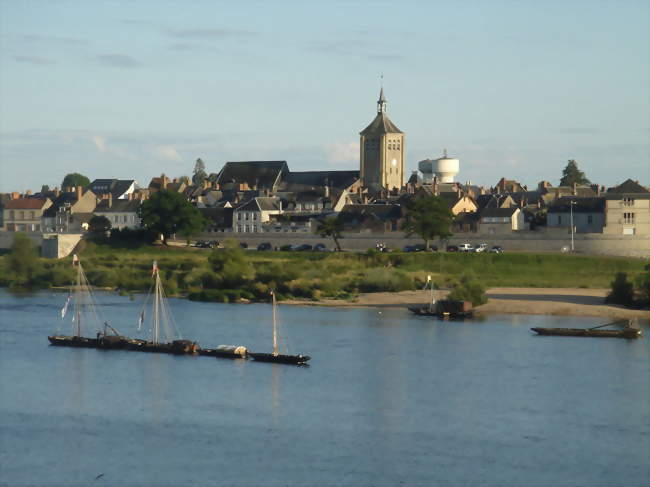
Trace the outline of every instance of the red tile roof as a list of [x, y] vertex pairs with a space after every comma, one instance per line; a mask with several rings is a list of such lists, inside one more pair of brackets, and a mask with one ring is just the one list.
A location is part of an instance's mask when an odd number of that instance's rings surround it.
[[20, 199], [15, 199], [8, 202], [4, 205], [4, 209], [42, 209], [46, 203], [48, 199], [36, 198], [18, 198]]

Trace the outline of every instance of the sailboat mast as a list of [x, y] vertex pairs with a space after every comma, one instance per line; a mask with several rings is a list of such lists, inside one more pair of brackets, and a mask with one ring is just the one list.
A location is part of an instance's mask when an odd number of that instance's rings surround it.
[[273, 329], [273, 355], [278, 355], [279, 353], [278, 347], [277, 332], [276, 308], [276, 301], [275, 294], [271, 291], [272, 303], [272, 307]]
[[[76, 336], [81, 336], [81, 301], [82, 297], [81, 278], [81, 264], [77, 260], [77, 278], [75, 296], [75, 320]], [[73, 263], [75, 262], [73, 259]]]
[[157, 268], [154, 270], [155, 274], [155, 290], [154, 315], [153, 338], [153, 343], [158, 344], [159, 334], [159, 316], [160, 294], [160, 280]]

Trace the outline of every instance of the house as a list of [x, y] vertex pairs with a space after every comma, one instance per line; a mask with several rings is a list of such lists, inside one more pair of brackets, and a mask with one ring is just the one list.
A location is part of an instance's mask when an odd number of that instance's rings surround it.
[[176, 178], [170, 180], [164, 173], [160, 177], [156, 177], [152, 178], [147, 189], [149, 190], [149, 194], [162, 190], [166, 190], [176, 192], [183, 193], [187, 187], [187, 183]]
[[87, 225], [91, 215], [97, 204], [97, 199], [95, 194], [89, 190], [84, 191], [82, 187], [78, 186], [72, 191], [62, 192], [43, 213], [42, 218], [42, 227], [44, 232], [57, 233], [79, 233], [87, 230]]
[[52, 205], [52, 201], [48, 198], [18, 198], [7, 201], [4, 205], [3, 212], [3, 230], [11, 232], [42, 232], [42, 217], [44, 212]]
[[474, 199], [461, 193], [459, 190], [458, 192], [442, 192], [438, 195], [445, 200], [450, 210], [454, 216], [464, 213], [472, 213], [478, 211], [478, 206]]
[[110, 221], [112, 229], [117, 229], [121, 230], [127, 228], [132, 229], [136, 229], [141, 227], [140, 211], [141, 201], [136, 199], [114, 199], [109, 193], [109, 197], [101, 200], [95, 208], [94, 215], [99, 216], [104, 216]]
[[636, 182], [629, 179], [620, 185], [607, 191], [604, 197], [606, 202], [605, 209], [605, 225], [603, 229], [603, 234], [618, 235], [650, 235], [650, 191]]
[[604, 214], [605, 202], [604, 198], [595, 197], [589, 198], [563, 197], [557, 200], [549, 207], [547, 215], [547, 226], [549, 229], [554, 228], [565, 228], [570, 231], [572, 223], [575, 233], [602, 233], [604, 224]]
[[482, 233], [491, 234], [505, 234], [520, 230], [526, 230], [527, 228], [523, 211], [517, 207], [512, 207], [508, 208], [486, 208], [480, 213], [479, 228]]
[[232, 206], [228, 205], [229, 206], [197, 208], [201, 214], [208, 222], [207, 232], [233, 232], [233, 210]]
[[344, 230], [351, 232], [380, 233], [400, 232], [404, 219], [401, 205], [395, 204], [349, 204], [344, 206], [338, 217], [343, 224]]
[[241, 233], [259, 233], [264, 231], [263, 224], [270, 222], [270, 215], [280, 215], [282, 212], [282, 203], [279, 197], [256, 197], [239, 206], [233, 210], [233, 218], [232, 227], [234, 232]]
[[88, 187], [99, 199], [107, 198], [109, 194], [110, 194], [114, 200], [123, 199], [129, 199], [129, 195], [132, 195], [137, 188], [137, 184], [135, 180], [103, 179], [95, 179]]

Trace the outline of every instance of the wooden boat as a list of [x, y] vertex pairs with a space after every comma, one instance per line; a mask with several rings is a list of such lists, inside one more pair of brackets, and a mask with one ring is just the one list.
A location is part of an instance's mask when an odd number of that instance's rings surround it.
[[271, 293], [273, 324], [273, 353], [266, 353], [248, 352], [248, 356], [257, 361], [298, 365], [307, 365], [307, 363], [312, 357], [305, 355], [300, 355], [280, 354], [279, 351], [277, 325], [276, 309], [277, 305], [275, 295], [272, 291]]
[[[175, 323], [167, 302], [156, 261], [154, 261], [152, 271], [153, 283], [140, 315], [139, 326], [145, 323], [145, 311], [150, 300], [152, 305], [151, 340], [129, 339], [125, 346], [126, 350], [154, 353], [163, 353], [180, 355], [197, 354], [201, 348], [196, 342], [182, 338]], [[161, 341], [161, 335], [165, 336], [170, 341]]]
[[641, 330], [636, 325], [636, 320], [630, 320], [624, 328], [620, 329], [602, 329], [603, 327], [617, 324], [616, 322], [585, 329], [573, 328], [542, 328], [538, 327], [530, 329], [540, 335], [568, 336], [589, 337], [611, 337], [632, 339], [639, 338], [642, 334]]
[[[83, 337], [84, 328], [91, 326], [98, 328], [99, 319], [88, 281], [80, 261], [77, 255], [73, 255], [72, 265], [77, 268], [76, 283], [71, 288], [65, 304], [61, 310], [61, 319], [65, 318], [71, 301], [74, 307], [72, 315], [72, 324], [73, 332], [72, 336], [64, 335], [47, 336], [50, 344], [56, 346], [64, 346], [82, 348], [123, 348], [128, 338], [122, 336], [105, 321], [103, 331], [98, 331], [95, 338]], [[113, 333], [108, 333], [109, 328]]]
[[413, 313], [419, 316], [431, 316], [443, 319], [461, 319], [473, 317], [473, 312], [472, 305], [469, 301], [439, 300], [435, 299], [433, 282], [429, 274], [424, 289], [429, 285], [431, 292], [431, 299], [428, 305], [424, 305], [419, 307], [409, 307], [408, 309]]
[[199, 355], [206, 356], [213, 356], [218, 358], [239, 359], [246, 359], [248, 354], [246, 347], [242, 346], [219, 345], [216, 349], [210, 349], [202, 348], [198, 350]]

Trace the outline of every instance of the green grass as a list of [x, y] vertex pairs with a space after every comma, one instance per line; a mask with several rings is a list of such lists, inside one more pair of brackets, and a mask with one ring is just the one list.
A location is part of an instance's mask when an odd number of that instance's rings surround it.
[[[361, 292], [396, 291], [407, 289], [420, 289], [429, 274], [439, 287], [450, 287], [465, 272], [472, 272], [484, 287], [542, 287], [609, 288], [616, 272], [626, 272], [632, 282], [648, 262], [640, 259], [559, 254], [509, 253], [500, 254], [416, 253], [311, 253], [246, 251], [245, 256], [255, 269], [255, 278], [243, 283], [239, 289], [230, 289], [221, 283], [222, 276], [212, 271], [208, 262], [209, 251], [178, 247], [143, 246], [133, 249], [117, 248], [90, 243], [81, 253], [82, 262], [92, 284], [124, 291], [143, 291], [149, 289], [152, 261], [156, 259], [169, 294], [193, 295], [195, 299], [232, 301], [239, 298], [266, 300], [270, 289], [275, 289], [279, 297], [317, 299], [324, 297], [352, 297]], [[70, 282], [73, 276], [70, 257], [62, 260], [41, 259], [43, 272], [40, 278], [44, 286], [63, 286]], [[9, 286], [13, 282], [4, 269], [4, 257], [0, 256], [0, 285]]]

